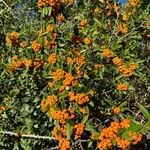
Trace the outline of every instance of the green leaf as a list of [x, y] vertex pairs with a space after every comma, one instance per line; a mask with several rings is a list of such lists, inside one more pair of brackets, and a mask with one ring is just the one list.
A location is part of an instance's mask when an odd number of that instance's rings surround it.
[[32, 125], [32, 120], [30, 118], [26, 118], [25, 121], [25, 123], [28, 127]]
[[126, 118], [128, 118], [132, 120], [132, 123], [139, 124], [141, 124], [139, 122], [134, 119], [132, 119], [132, 117], [127, 115]]
[[57, 128], [59, 125], [59, 121], [58, 120], [54, 120], [54, 124]]
[[132, 132], [136, 132], [137, 134], [141, 133], [141, 129], [144, 127], [142, 125], [138, 123], [132, 122], [129, 128], [125, 129], [122, 129], [119, 131], [119, 135], [120, 134], [122, 138], [129, 140], [130, 140], [130, 136], [129, 133]]
[[46, 8], [45, 6], [42, 10], [42, 12], [41, 16], [44, 18], [46, 14]]
[[4, 9], [1, 9], [0, 12], [0, 16], [4, 11]]
[[114, 138], [112, 141], [113, 146], [116, 146], [116, 140]]
[[48, 9], [49, 8], [45, 7], [45, 15], [49, 14], [48, 13]]
[[91, 140], [88, 144], [88, 148], [92, 148], [91, 147], [93, 143]]
[[103, 75], [101, 71], [100, 70], [99, 75], [101, 80], [103, 80]]
[[87, 115], [85, 116], [84, 116], [81, 122], [84, 123], [87, 121], [89, 116]]
[[85, 73], [83, 76], [85, 79], [89, 79], [89, 76]]
[[66, 126], [67, 130], [66, 128], [67, 138], [69, 141], [71, 138], [71, 136], [73, 132], [73, 126], [72, 126], [70, 121], [67, 121]]
[[47, 75], [48, 76], [42, 76], [43, 78], [48, 79], [52, 79], [52, 77]]
[[94, 107], [94, 103], [91, 101], [88, 103], [93, 107]]
[[31, 99], [31, 97], [25, 97], [21, 99], [23, 103], [24, 102], [29, 102]]
[[27, 76], [28, 70], [26, 70], [28, 69], [24, 70], [22, 74], [22, 78], [25, 78]]
[[135, 132], [141, 130], [143, 127], [141, 124], [135, 123], [132, 122], [130, 126], [127, 130], [130, 131], [134, 131]]
[[42, 12], [41, 15], [42, 19], [43, 18], [45, 14], [44, 13], [44, 7], [41, 12]]
[[121, 136], [123, 138], [127, 140], [128, 140], [132, 139], [130, 138], [129, 131], [126, 131], [122, 133]]
[[149, 132], [150, 128], [150, 121], [146, 122], [148, 123], [145, 123], [141, 131], [143, 134], [147, 134]]
[[51, 16], [52, 11], [52, 7], [48, 7], [47, 10], [48, 8], [48, 15]]
[[150, 113], [149, 112], [144, 106], [140, 105], [139, 106], [140, 110], [143, 114], [145, 118], [147, 118], [150, 122]]
[[90, 132], [95, 134], [97, 137], [99, 134], [92, 125], [88, 122], [86, 124], [85, 130], [90, 131]]
[[120, 108], [126, 107], [124, 106], [127, 106], [127, 101], [124, 102], [119, 105]]
[[114, 43], [112, 47], [112, 49], [117, 50], [115, 49], [119, 49], [123, 46], [117, 43]]
[[13, 149], [14, 150], [19, 150], [18, 143], [15, 143]]
[[122, 78], [123, 76], [122, 75], [118, 75], [115, 79], [116, 80], [118, 80]]
[[60, 100], [65, 98], [68, 97], [68, 93], [62, 93], [64, 94], [60, 94], [59, 97]]
[[113, 101], [109, 99], [105, 99], [105, 101], [108, 105], [109, 103], [109, 107], [110, 105], [111, 107], [115, 105], [114, 104]]
[[40, 126], [37, 124], [33, 126], [35, 127], [33, 128], [38, 128]]

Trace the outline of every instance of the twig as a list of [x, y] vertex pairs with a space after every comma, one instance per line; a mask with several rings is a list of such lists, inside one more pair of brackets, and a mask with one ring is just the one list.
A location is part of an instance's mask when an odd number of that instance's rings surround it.
[[54, 147], [50, 148], [50, 150], [54, 150], [59, 149], [59, 146]]
[[135, 114], [136, 118], [137, 118], [140, 113], [140, 110]]
[[91, 140], [89, 139], [81, 140], [83, 139], [77, 141], [82, 142], [87, 142]]
[[128, 36], [136, 30], [142, 27], [142, 25], [139, 26], [135, 28], [130, 32], [118, 40], [120, 41], [124, 39], [124, 38]]
[[47, 84], [39, 94], [37, 97], [41, 96], [48, 87], [48, 86]]
[[128, 36], [136, 30], [142, 27], [143, 27], [144, 23], [148, 21], [150, 18], [147, 19], [139, 26], [135, 28], [130, 32], [118, 40], [120, 41], [124, 39], [124, 38]]
[[82, 150], [84, 150], [82, 145], [81, 142], [82, 141], [79, 141], [79, 145], [81, 149]]
[[1, 2], [9, 9], [11, 8], [6, 4], [6, 2], [2, 0], [1, 0], [0, 1]]
[[6, 131], [7, 132], [3, 131], [0, 131], [0, 134], [8, 135], [22, 138], [29, 138], [36, 139], [49, 140], [55, 140], [55, 138], [53, 137], [45, 136], [31, 135], [21, 134], [23, 135], [12, 132]]
[[141, 27], [146, 29], [150, 30], [150, 27], [142, 25]]
[[108, 94], [107, 96], [107, 94], [103, 89], [103, 92], [107, 98], [113, 100]]

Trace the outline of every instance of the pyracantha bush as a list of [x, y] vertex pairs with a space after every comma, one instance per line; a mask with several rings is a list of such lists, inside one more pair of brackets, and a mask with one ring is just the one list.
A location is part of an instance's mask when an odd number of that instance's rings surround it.
[[[31, 29], [25, 28], [21, 28], [6, 34], [5, 42], [7, 49], [1, 53], [1, 61], [2, 69], [0, 82], [1, 90], [1, 102], [0, 109], [1, 121], [0, 128], [2, 132], [9, 131], [17, 133], [19, 135], [14, 137], [9, 135], [2, 137], [1, 143], [2, 147], [9, 147], [23, 149], [44, 149], [56, 147], [56, 149], [65, 150], [83, 149], [87, 150], [96, 149], [104, 150], [116, 148], [124, 150], [131, 149], [137, 144], [142, 145], [150, 126], [150, 118], [148, 98], [149, 60], [148, 61], [150, 33], [149, 35], [150, 27], [149, 5], [139, 0], [130, 0], [122, 6], [117, 2], [112, 0], [86, 0], [82, 1], [66, 0], [38, 0], [37, 5], [39, 16], [37, 25], [33, 25]], [[31, 140], [32, 134], [53, 137], [53, 141], [45, 141], [39, 142]], [[24, 139], [22, 134], [27, 134], [30, 139]], [[146, 141], [144, 146], [146, 147]]]

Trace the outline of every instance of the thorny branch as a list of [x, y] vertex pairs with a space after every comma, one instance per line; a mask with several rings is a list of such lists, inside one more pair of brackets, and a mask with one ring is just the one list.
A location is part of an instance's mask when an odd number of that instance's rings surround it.
[[0, 131], [0, 134], [8, 135], [22, 138], [29, 138], [36, 139], [49, 140], [55, 140], [55, 138], [53, 137], [45, 136], [31, 135], [22, 134], [18, 133], [20, 134], [16, 133], [7, 131]]

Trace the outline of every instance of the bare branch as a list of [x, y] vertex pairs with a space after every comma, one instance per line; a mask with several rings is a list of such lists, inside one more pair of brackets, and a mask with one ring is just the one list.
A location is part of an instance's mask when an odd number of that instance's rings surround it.
[[6, 131], [0, 131], [0, 134], [8, 135], [22, 138], [29, 138], [36, 139], [49, 140], [55, 140], [55, 138], [53, 137], [45, 136], [31, 135], [22, 134], [22, 135], [17, 133]]

